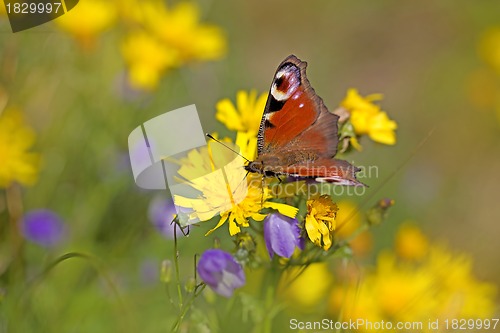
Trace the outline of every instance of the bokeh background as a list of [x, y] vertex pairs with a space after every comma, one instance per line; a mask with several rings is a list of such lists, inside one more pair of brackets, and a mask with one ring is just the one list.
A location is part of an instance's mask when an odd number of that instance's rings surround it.
[[[18, 185], [0, 190], [0, 215], [1, 333], [10, 327], [20, 332], [97, 332], [125, 331], [168, 332], [173, 314], [159, 278], [160, 260], [173, 257], [172, 242], [155, 228], [147, 211], [160, 192], [144, 191], [135, 186], [128, 161], [127, 135], [138, 125], [160, 113], [196, 103], [205, 132], [230, 133], [214, 119], [216, 102], [226, 97], [234, 101], [238, 89], [267, 91], [277, 65], [291, 53], [308, 62], [308, 79], [330, 109], [337, 108], [348, 88], [355, 87], [363, 94], [383, 93], [382, 108], [398, 123], [397, 142], [393, 147], [362, 140], [363, 151], [349, 156], [359, 165], [378, 165], [379, 176], [365, 181], [378, 196], [396, 200], [387, 221], [373, 229], [373, 247], [364, 260], [372, 261], [379, 249], [390, 247], [399, 224], [413, 220], [430, 238], [473, 256], [476, 277], [499, 285], [500, 209], [498, 204], [500, 159], [500, 2], [490, 1], [309, 1], [191, 1], [199, 11], [199, 20], [194, 24], [180, 14], [163, 25], [140, 20], [162, 19], [153, 15], [137, 18], [141, 10], [138, 0], [80, 0], [80, 4], [62, 19], [13, 35], [4, 12], [0, 18], [0, 106], [20, 110], [37, 135], [32, 151], [41, 154], [38, 179], [33, 185]], [[58, 214], [65, 226], [64, 238], [54, 246], [46, 247], [23, 239], [23, 273], [7, 275], [12, 256], [7, 198], [11, 194], [21, 214], [37, 209], [48, 209]], [[202, 235], [214, 225], [196, 228], [178, 244], [187, 259], [211, 246], [213, 238]], [[21, 280], [36, 277], [54, 259], [67, 252], [82, 252], [92, 257], [68, 260], [28, 288]], [[173, 39], [184, 53], [173, 61], [151, 42], [133, 36], [158, 34], [159, 45]], [[188, 25], [208, 25], [217, 30], [200, 37]], [[8, 302], [13, 296], [30, 299], [15, 307]], [[218, 230], [214, 235], [223, 239], [228, 231]], [[169, 11], [182, 1], [168, 1]], [[203, 45], [193, 51], [183, 44]], [[361, 205], [364, 198], [347, 198]], [[167, 29], [177, 38], [161, 35]], [[14, 325], [5, 318], [18, 318]], [[186, 270], [193, 265], [186, 259]]]

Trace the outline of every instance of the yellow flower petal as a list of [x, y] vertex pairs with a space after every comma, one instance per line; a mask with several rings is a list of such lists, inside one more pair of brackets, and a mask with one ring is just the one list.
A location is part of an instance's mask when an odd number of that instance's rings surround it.
[[336, 225], [335, 220], [338, 209], [337, 205], [331, 201], [330, 195], [323, 195], [318, 198], [307, 201], [307, 210], [308, 212], [305, 219], [305, 226], [308, 236], [313, 243], [318, 246], [323, 248], [326, 252], [332, 245], [333, 232]]
[[224, 214], [220, 216], [222, 217], [221, 218], [216, 226], [212, 229], [208, 231], [205, 235], [206, 236], [210, 234], [225, 223], [228, 218], [229, 215], [225, 214]]
[[[349, 89], [346, 97], [340, 105], [350, 113], [350, 119], [355, 131], [356, 135], [368, 135], [374, 141], [385, 144], [392, 145], [396, 143], [396, 138], [395, 131], [397, 127], [397, 123], [389, 118], [386, 113], [382, 111], [378, 105], [371, 103], [381, 99], [382, 95], [378, 94], [374, 94], [363, 97], [354, 89]], [[351, 138], [351, 142], [355, 148], [359, 150], [360, 147], [356, 139]]]
[[290, 218], [294, 218], [298, 212], [298, 208], [282, 203], [281, 203], [266, 201], [263, 205], [264, 208], [270, 208], [278, 210], [281, 214], [290, 217]]
[[368, 134], [370, 138], [374, 141], [385, 144], [390, 145], [394, 145], [396, 142], [396, 136], [394, 130], [398, 127], [395, 121], [389, 119], [385, 112], [381, 112], [371, 118], [371, 126]]
[[35, 141], [35, 134], [33, 130], [25, 124], [22, 113], [16, 109], [6, 109], [0, 116], [0, 188], [5, 188], [11, 185], [12, 183], [17, 182], [23, 185], [32, 185], [37, 181], [40, 164], [40, 155], [29, 151]]
[[100, 33], [109, 27], [115, 22], [117, 15], [116, 6], [109, 1], [99, 0], [86, 0], [81, 2], [69, 12], [57, 18], [55, 22], [64, 30], [75, 36], [78, 40], [86, 45]]
[[241, 119], [235, 107], [231, 101], [227, 97], [216, 104], [216, 119], [225, 125], [229, 130], [236, 131], [243, 131], [244, 129]]
[[259, 129], [260, 123], [267, 99], [267, 94], [264, 93], [257, 97], [257, 92], [253, 90], [249, 92], [245, 91], [238, 91], [236, 98], [236, 107], [227, 99], [221, 100], [217, 105], [216, 119], [220, 121], [228, 127], [228, 129], [243, 132], [247, 132], [252, 136], [256, 136]]

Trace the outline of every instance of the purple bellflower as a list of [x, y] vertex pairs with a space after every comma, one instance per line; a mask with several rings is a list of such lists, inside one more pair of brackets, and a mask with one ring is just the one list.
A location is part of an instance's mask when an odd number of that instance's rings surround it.
[[291, 218], [278, 213], [274, 213], [267, 216], [264, 222], [264, 238], [268, 252], [271, 258], [276, 254], [281, 257], [290, 258], [294, 252], [296, 247], [303, 249], [304, 247], [304, 240], [300, 235], [300, 227], [297, 219]]
[[66, 234], [66, 228], [61, 218], [57, 214], [50, 210], [46, 209], [40, 209], [31, 211], [24, 215], [21, 222], [21, 232], [26, 239], [45, 247], [53, 247], [61, 242]]
[[231, 296], [236, 288], [240, 288], [245, 284], [246, 280], [244, 272], [241, 266], [230, 253], [224, 251], [219, 249], [209, 249], [204, 252], [200, 258], [197, 268], [198, 273], [202, 280], [218, 294], [227, 297]]

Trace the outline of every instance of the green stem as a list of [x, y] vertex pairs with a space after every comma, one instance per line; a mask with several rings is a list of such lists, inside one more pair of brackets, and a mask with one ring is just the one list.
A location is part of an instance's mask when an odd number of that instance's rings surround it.
[[179, 300], [179, 308], [182, 309], [183, 305], [182, 289], [180, 280], [179, 259], [178, 245], [177, 232], [177, 224], [175, 224], [174, 227], [174, 260], [176, 275], [176, 281]]
[[184, 318], [194, 301], [197, 296], [199, 295], [206, 285], [202, 285], [201, 288], [198, 293], [195, 291], [182, 309], [171, 331], [176, 333], [179, 332], [180, 326]]

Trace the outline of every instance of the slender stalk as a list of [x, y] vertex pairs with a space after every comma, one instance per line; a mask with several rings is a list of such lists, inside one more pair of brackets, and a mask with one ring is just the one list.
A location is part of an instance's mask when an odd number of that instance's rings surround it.
[[19, 186], [14, 184], [6, 189], [6, 200], [10, 226], [11, 240], [11, 249], [12, 261], [10, 266], [11, 268], [11, 278], [15, 280], [19, 279], [24, 280], [25, 276], [24, 267], [24, 241], [21, 235], [20, 225], [19, 224], [23, 214], [22, 199], [21, 190]]
[[189, 299], [185, 305], [181, 310], [181, 312], [178, 317], [171, 331], [174, 332], [179, 332], [180, 326], [185, 316], [193, 303], [195, 299], [204, 288], [207, 285], [203, 285], [202, 284], [201, 289], [198, 293], [194, 292]]
[[179, 307], [181, 310], [183, 306], [182, 289], [180, 280], [179, 259], [178, 245], [177, 232], [177, 224], [175, 224], [174, 229], [174, 260], [176, 275], [176, 281], [179, 300]]

